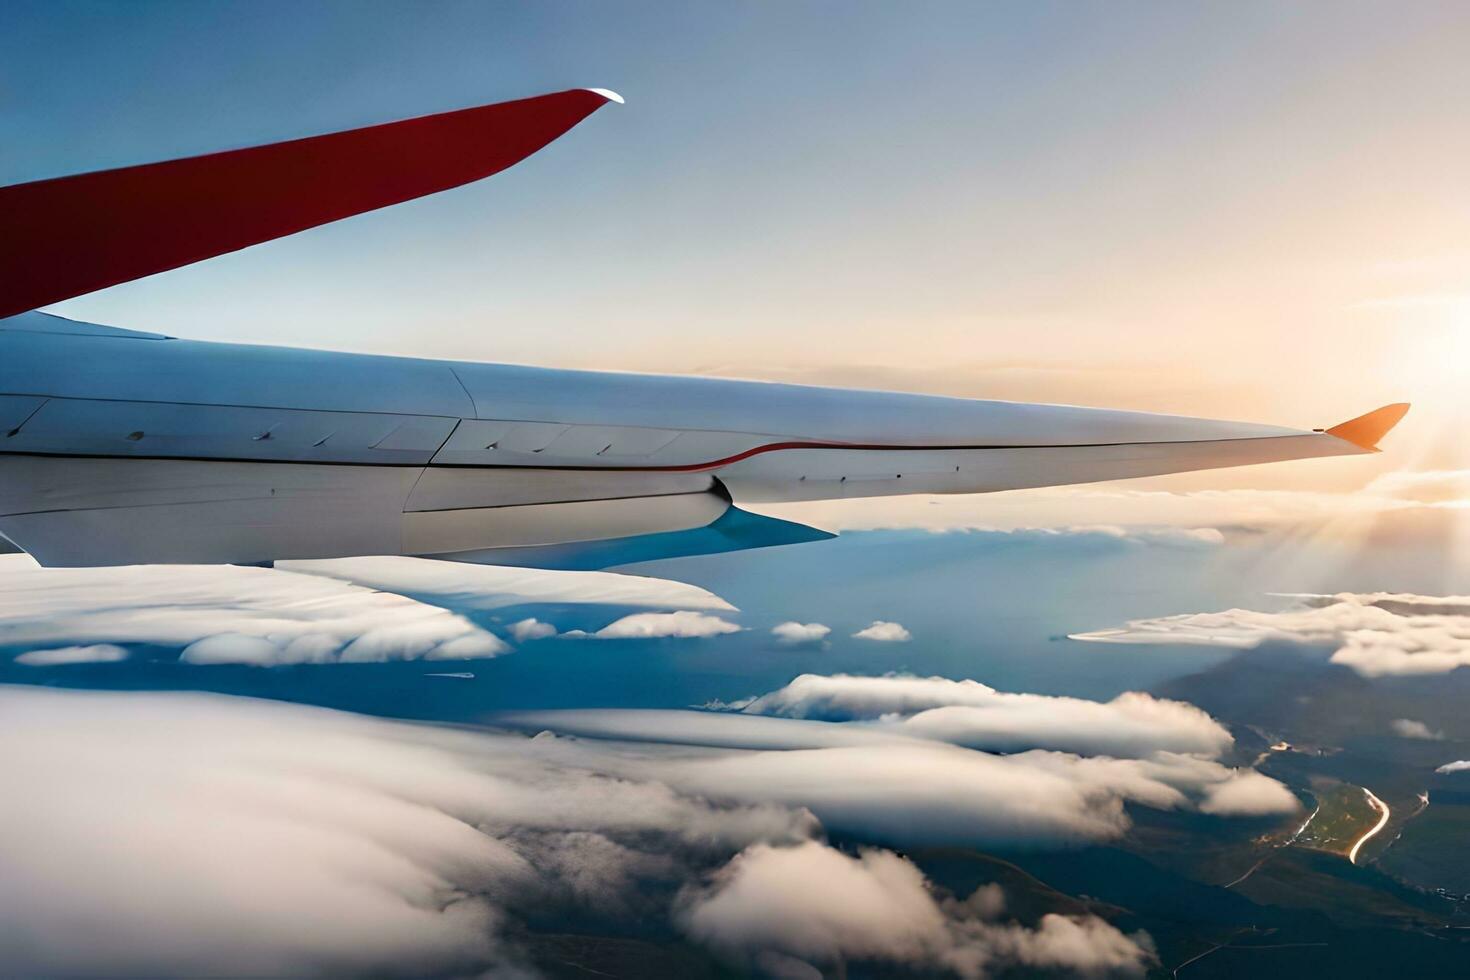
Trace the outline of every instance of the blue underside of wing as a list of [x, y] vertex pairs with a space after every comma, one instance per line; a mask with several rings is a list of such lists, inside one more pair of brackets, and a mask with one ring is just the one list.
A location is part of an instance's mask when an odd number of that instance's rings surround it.
[[437, 558], [471, 563], [562, 570], [599, 570], [617, 566], [673, 558], [713, 554], [830, 539], [836, 534], [802, 524], [754, 514], [732, 506], [719, 518], [710, 524], [699, 528], [595, 541], [531, 547], [501, 548], [430, 556]]

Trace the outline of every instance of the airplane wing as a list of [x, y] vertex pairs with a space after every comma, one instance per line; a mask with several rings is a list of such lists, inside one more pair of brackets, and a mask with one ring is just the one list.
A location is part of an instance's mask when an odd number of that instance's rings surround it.
[[279, 143], [0, 187], [0, 317], [7, 317], [102, 288], [171, 269], [355, 215], [469, 183], [508, 168], [558, 138], [607, 102], [622, 100], [606, 90], [572, 90]]
[[262, 562], [371, 555], [400, 555], [555, 568], [587, 568], [820, 539], [826, 532], [747, 513], [734, 504], [911, 494], [975, 493], [1119, 479], [1227, 466], [1371, 452], [1408, 407], [1392, 405], [1324, 431], [1123, 411], [701, 378], [576, 371], [197, 342], [27, 312], [33, 307], [465, 183], [511, 166], [617, 96], [601, 90], [572, 91], [266, 146], [0, 188], [0, 534], [48, 566]]
[[197, 342], [102, 328], [32, 312], [0, 321], [0, 532], [46, 565], [257, 562], [366, 555], [404, 555], [551, 568], [588, 568], [818, 539], [826, 532], [747, 514], [731, 504], [911, 494], [977, 493], [1128, 478], [1208, 468], [1370, 452], [1408, 406], [1392, 405], [1324, 431], [1142, 413], [726, 380], [540, 369]]

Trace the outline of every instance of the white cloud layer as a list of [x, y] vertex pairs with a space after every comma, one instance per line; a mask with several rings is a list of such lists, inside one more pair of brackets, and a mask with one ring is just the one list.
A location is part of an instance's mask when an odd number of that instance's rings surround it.
[[1470, 664], [1470, 597], [1380, 593], [1293, 596], [1288, 607], [1274, 612], [1241, 609], [1134, 620], [1121, 628], [1074, 634], [1071, 639], [1095, 642], [1189, 644], [1247, 649], [1271, 639], [1337, 647], [1330, 660], [1367, 677], [1442, 674]]
[[[713, 771], [714, 792], [689, 793], [674, 778], [711, 760], [690, 759], [688, 751], [414, 726], [319, 709], [211, 695], [83, 692], [0, 687], [0, 776], [8, 790], [0, 815], [0, 962], [17, 974], [217, 974], [221, 964], [241, 975], [526, 975], [510, 923], [526, 915], [591, 917], [608, 927], [664, 921], [736, 960], [802, 967], [802, 961], [866, 960], [977, 977], [989, 965], [1136, 972], [1154, 960], [1146, 935], [1125, 936], [1100, 919], [1047, 916], [1033, 929], [999, 919], [1004, 899], [988, 887], [962, 903], [935, 891], [912, 864], [890, 853], [870, 850], [852, 858], [819, 843], [817, 822], [800, 806], [739, 802], [738, 781]], [[755, 906], [779, 901], [779, 917]], [[865, 776], [849, 768], [857, 793]]]
[[1394, 471], [1380, 475], [1365, 488], [1364, 493], [1427, 504], [1461, 506], [1470, 498], [1470, 470], [1430, 470], [1426, 471]]
[[1440, 766], [1436, 768], [1435, 772], [1441, 774], [1449, 774], [1466, 770], [1470, 770], [1470, 760], [1458, 760]]
[[742, 628], [717, 616], [686, 610], [665, 613], [639, 613], [626, 616], [597, 631], [594, 636], [604, 639], [649, 638], [679, 637], [684, 638], [708, 637], [738, 632]]
[[16, 663], [28, 666], [50, 666], [74, 664], [118, 662], [127, 659], [129, 653], [124, 649], [112, 644], [96, 644], [91, 645], [27, 651], [14, 658]]
[[1023, 536], [1110, 534], [1144, 546], [1207, 546], [1223, 542], [1219, 527], [1271, 527], [1292, 524], [1319, 524], [1326, 521], [1370, 521], [1378, 516], [1417, 511], [1461, 508], [1470, 496], [1470, 470], [1396, 471], [1378, 476], [1362, 489], [1346, 492], [1269, 489], [1208, 489], [1188, 491], [1142, 489], [1125, 485], [1044, 488], [985, 495], [914, 496], [810, 502], [764, 506], [763, 513], [842, 531], [905, 528], [972, 531]]
[[[1256, 816], [1295, 813], [1300, 803], [1282, 784], [1251, 770], [1233, 770], [1209, 758], [1161, 750], [1133, 759], [1041, 750], [998, 755], [911, 734], [899, 725], [843, 723], [695, 711], [583, 709], [502, 715], [502, 723], [529, 730], [546, 729], [582, 737], [685, 746], [682, 754], [658, 764], [658, 778], [687, 792], [744, 803], [774, 803], [810, 809], [826, 826], [867, 839], [900, 846], [1073, 843], [1117, 838], [1131, 826], [1123, 805], [1129, 803], [1160, 809], [1193, 809], [1222, 816]], [[631, 762], [624, 774], [640, 773]]]
[[876, 620], [866, 627], [853, 634], [853, 638], [881, 642], [908, 642], [911, 638], [911, 633], [903, 626], [895, 622]]
[[494, 656], [508, 649], [503, 641], [457, 614], [401, 596], [319, 577], [269, 569], [226, 566], [150, 566], [62, 569], [39, 568], [27, 555], [0, 555], [0, 645], [41, 647], [141, 643], [184, 648], [183, 659], [197, 663], [245, 663], [261, 665], [414, 659], [458, 659]]
[[398, 556], [383, 556], [339, 559], [277, 562], [278, 569], [337, 579], [372, 588], [407, 595], [432, 603], [458, 609], [488, 610], [529, 603], [561, 603], [618, 605], [653, 608], [735, 611], [724, 599], [696, 586], [662, 579], [597, 571], [561, 571], [493, 566]]
[[831, 633], [831, 628], [821, 623], [802, 623], [794, 621], [787, 621], [772, 628], [771, 632], [778, 642], [787, 645], [795, 645], [819, 643]]
[[1013, 751], [1034, 748], [1120, 756], [1140, 756], [1160, 750], [1217, 757], [1234, 743], [1228, 731], [1201, 709], [1183, 702], [1159, 699], [1142, 692], [1127, 692], [1106, 703], [1075, 698], [999, 692], [974, 680], [890, 675], [876, 677], [803, 674], [779, 690], [757, 698], [742, 708], [746, 713], [836, 721], [869, 721], [905, 734], [991, 751]]

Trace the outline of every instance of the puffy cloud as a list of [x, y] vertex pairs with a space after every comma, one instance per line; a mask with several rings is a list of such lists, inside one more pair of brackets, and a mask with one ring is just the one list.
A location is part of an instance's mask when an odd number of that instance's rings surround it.
[[997, 695], [995, 702], [985, 706], [955, 706], [934, 708], [901, 720], [904, 732], [970, 747], [1009, 752], [1030, 747], [1121, 756], [1136, 756], [1159, 750], [1218, 756], [1234, 742], [1228, 731], [1202, 710], [1182, 702], [1163, 700], [1142, 692], [1125, 692], [1106, 704], [1081, 699], [1032, 695]]
[[910, 632], [900, 624], [893, 622], [876, 620], [867, 627], [853, 634], [853, 638], [882, 642], [908, 642], [911, 638]]
[[1284, 596], [1292, 602], [1279, 611], [1232, 609], [1217, 613], [1188, 614], [1131, 621], [1122, 628], [1074, 634], [1071, 639], [1096, 642], [1133, 643], [1170, 643], [1249, 648], [1271, 639], [1337, 647], [1330, 660], [1368, 677], [1445, 673], [1470, 664], [1470, 597], [1454, 596], [1443, 597], [1387, 593]]
[[742, 708], [746, 713], [839, 721], [874, 721], [901, 733], [981, 749], [1006, 752], [1036, 747], [1092, 754], [1136, 756], [1162, 750], [1216, 757], [1234, 743], [1228, 731], [1205, 712], [1187, 703], [1159, 699], [1142, 692], [1127, 692], [1104, 704], [1077, 698], [999, 692], [977, 681], [901, 675], [870, 676], [803, 674], [779, 690], [757, 698]]
[[831, 632], [831, 628], [823, 624], [817, 623], [811, 623], [805, 624], [793, 621], [787, 621], [772, 628], [771, 632], [780, 643], [790, 645], [809, 644], [821, 642]]
[[191, 644], [184, 649], [180, 657], [182, 661], [195, 664], [244, 664], [267, 665], [279, 663], [324, 663], [333, 661], [339, 645], [335, 638], [330, 636], [311, 636], [297, 637], [283, 650], [277, 643], [265, 638], [236, 633], [225, 633], [206, 637]]
[[1424, 722], [1410, 719], [1395, 719], [1389, 724], [1392, 730], [1398, 737], [1423, 740], [1443, 740], [1443, 733], [1431, 730]]
[[1256, 771], [1236, 771], [1231, 778], [1211, 783], [1204, 787], [1205, 797], [1198, 806], [1201, 812], [1218, 816], [1252, 817], [1278, 815], [1292, 812], [1299, 807], [1299, 801], [1283, 784]]
[[845, 956], [913, 961], [932, 954], [929, 948], [942, 941], [945, 917], [925, 887], [924, 876], [912, 863], [889, 852], [869, 851], [852, 858], [813, 841], [781, 849], [757, 844], [734, 858], [716, 877], [708, 889], [690, 899], [685, 915], [690, 933], [707, 942], [736, 949], [776, 949], [802, 958], [830, 962]]
[[977, 681], [892, 674], [880, 676], [808, 674], [799, 675], [783, 688], [759, 697], [744, 709], [749, 713], [835, 721], [874, 720], [886, 715], [910, 714], [929, 709], [955, 705], [989, 705], [999, 697], [997, 691]]
[[1214, 761], [1175, 753], [1159, 752], [1145, 759], [1082, 758], [1067, 754], [1036, 751], [1008, 757], [1070, 777], [1076, 785], [1116, 794], [1120, 799], [1159, 809], [1187, 809], [1192, 805], [1201, 812], [1224, 817], [1280, 816], [1298, 811], [1300, 803], [1283, 784], [1251, 769], [1229, 769]]
[[854, 857], [811, 841], [789, 847], [754, 844], [721, 869], [706, 887], [686, 893], [683, 917], [688, 933], [705, 942], [749, 955], [756, 950], [828, 965], [851, 959], [897, 963], [913, 968], [942, 969], [967, 978], [984, 977], [991, 966], [1021, 966], [1070, 970], [1082, 973], [1142, 974], [1156, 959], [1146, 935], [1129, 937], [1099, 918], [1046, 915], [1036, 929], [988, 921], [1001, 911], [994, 886], [980, 888], [971, 902], [937, 901], [920, 871], [910, 861], [886, 851], [861, 851]]
[[28, 651], [17, 656], [13, 662], [29, 666], [50, 666], [70, 664], [115, 662], [125, 660], [129, 653], [124, 649], [113, 644], [96, 644], [90, 645]]
[[[1044, 917], [1035, 928], [997, 920], [1005, 904], [992, 887], [961, 903], [935, 891], [912, 864], [888, 852], [867, 851], [854, 859], [817, 842], [820, 825], [801, 807], [741, 801], [735, 793], [692, 793], [677, 784], [682, 768], [721, 757], [540, 735], [536, 737], [417, 726], [314, 708], [214, 695], [82, 692], [0, 687], [8, 738], [0, 743], [0, 775], [7, 787], [7, 805], [0, 813], [0, 917], [0, 961], [17, 974], [183, 975], [216, 972], [221, 962], [244, 974], [521, 975], [517, 920], [580, 917], [616, 930], [668, 918], [725, 954], [797, 975], [806, 956], [866, 959], [978, 976], [987, 964], [1133, 971], [1151, 960], [1146, 936], [1124, 937], [1101, 919]], [[807, 723], [724, 715], [735, 722]], [[780, 901], [778, 918], [751, 904]]]
[[509, 629], [514, 639], [518, 642], [552, 637], [558, 633], [554, 625], [542, 622], [533, 617], [521, 620], [510, 625]]
[[[828, 827], [866, 839], [900, 846], [1071, 843], [1118, 838], [1130, 825], [1124, 803], [1163, 809], [1194, 809], [1223, 815], [1291, 814], [1300, 804], [1283, 786], [1251, 770], [1232, 770], [1212, 760], [1161, 750], [1139, 759], [1091, 757], [1042, 749], [1002, 756], [904, 734], [902, 728], [693, 711], [584, 709], [501, 715], [501, 723], [530, 730], [549, 730], [585, 737], [686, 746], [681, 754], [658, 762], [657, 778], [686, 792], [743, 803], [773, 803], [809, 809]], [[647, 773], [631, 761], [625, 775]]]
[[720, 617], [693, 611], [684, 610], [668, 613], [639, 613], [626, 616], [597, 631], [594, 635], [599, 638], [610, 639], [678, 637], [682, 638], [707, 637], [738, 632], [742, 628]]
[[226, 566], [151, 566], [61, 569], [40, 568], [27, 555], [0, 556], [0, 642], [8, 646], [72, 645], [145, 643], [183, 648], [190, 662], [270, 664], [409, 659], [452, 659], [494, 656], [508, 649], [501, 640], [453, 612], [397, 595], [319, 577], [269, 569]]
[[362, 586], [406, 595], [431, 603], [457, 609], [489, 610], [530, 603], [564, 603], [631, 606], [652, 608], [734, 611], [734, 607], [718, 596], [693, 585], [655, 578], [596, 571], [562, 571], [494, 566], [398, 556], [383, 556], [321, 560], [280, 561], [277, 569], [338, 579]]
[[[1046, 914], [1035, 930], [1018, 928], [1015, 924], [1002, 926], [971, 926], [968, 931], [981, 937], [991, 956], [1002, 962], [1008, 961], [1033, 969], [1065, 971], [1084, 976], [1140, 975], [1158, 959], [1150, 935], [1141, 931], [1126, 935], [1097, 917]], [[951, 958], [961, 963], [972, 962], [977, 950], [969, 947], [956, 950]]]

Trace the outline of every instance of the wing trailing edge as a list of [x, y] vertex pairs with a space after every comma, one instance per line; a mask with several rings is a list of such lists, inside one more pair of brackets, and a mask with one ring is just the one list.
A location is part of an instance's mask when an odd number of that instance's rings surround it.
[[601, 106], [622, 99], [608, 90], [578, 89], [272, 144], [0, 187], [0, 318], [299, 232], [310, 228], [466, 184], [508, 168], [560, 137]]

